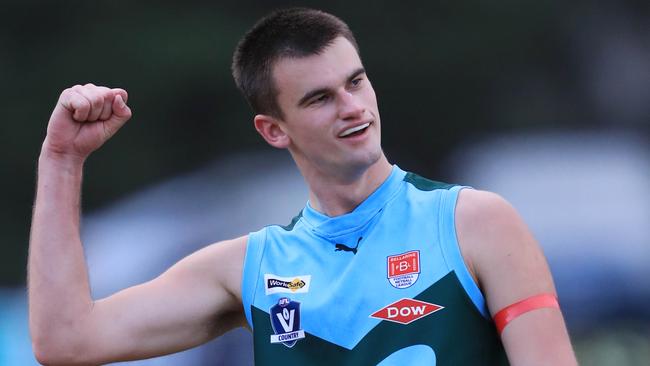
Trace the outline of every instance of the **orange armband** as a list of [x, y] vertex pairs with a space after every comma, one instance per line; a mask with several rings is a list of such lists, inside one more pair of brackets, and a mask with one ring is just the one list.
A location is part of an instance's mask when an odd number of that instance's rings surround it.
[[493, 318], [499, 335], [501, 334], [506, 325], [519, 316], [530, 311], [542, 308], [555, 308], [559, 309], [559, 304], [556, 296], [552, 294], [539, 294], [515, 303], [508, 306], [496, 313]]

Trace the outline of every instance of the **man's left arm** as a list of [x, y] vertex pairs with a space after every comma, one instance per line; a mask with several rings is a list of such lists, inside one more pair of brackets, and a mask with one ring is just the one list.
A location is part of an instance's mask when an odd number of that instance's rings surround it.
[[[552, 305], [556, 296], [556, 291], [545, 256], [523, 221], [512, 206], [501, 197], [493, 193], [468, 189], [460, 191], [456, 211], [456, 227], [459, 244], [466, 263], [485, 296], [489, 310], [493, 317], [500, 311], [507, 308], [516, 314], [503, 328], [501, 337], [511, 365], [578, 365], [575, 357], [561, 311], [558, 307]], [[519, 302], [529, 299], [522, 304]]]

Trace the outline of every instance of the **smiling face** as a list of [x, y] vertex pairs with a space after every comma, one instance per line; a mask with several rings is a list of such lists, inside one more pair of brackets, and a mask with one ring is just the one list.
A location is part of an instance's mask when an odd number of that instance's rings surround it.
[[275, 146], [288, 148], [303, 173], [316, 173], [331, 176], [343, 176], [363, 172], [383, 156], [380, 145], [380, 120], [375, 93], [367, 77], [357, 51], [347, 39], [339, 36], [319, 54], [301, 58], [283, 58], [276, 62], [273, 69], [273, 76], [278, 95], [278, 103], [283, 114], [283, 119], [276, 119], [279, 134], [284, 138], [280, 144], [269, 143]]

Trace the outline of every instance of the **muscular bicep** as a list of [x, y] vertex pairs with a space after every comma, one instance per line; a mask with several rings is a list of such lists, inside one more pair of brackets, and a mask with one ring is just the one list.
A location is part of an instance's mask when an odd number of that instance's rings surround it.
[[160, 276], [146, 283], [123, 290], [109, 297], [96, 301], [86, 323], [90, 342], [97, 342], [84, 348], [93, 352], [99, 362], [145, 358], [176, 352], [199, 345], [245, 322], [242, 311], [240, 289], [242, 265], [245, 251], [246, 237], [233, 240], [217, 243], [202, 249], [180, 261]]
[[[496, 194], [471, 190], [463, 190], [459, 196], [456, 218], [459, 245], [485, 296], [490, 311], [493, 316], [500, 310], [519, 301], [541, 294], [557, 294], [545, 256], [525, 224], [512, 206]], [[559, 309], [544, 308], [531, 311], [520, 316], [510, 322], [505, 328], [501, 336], [509, 358], [513, 365], [575, 365], [575, 360], [562, 315]]]

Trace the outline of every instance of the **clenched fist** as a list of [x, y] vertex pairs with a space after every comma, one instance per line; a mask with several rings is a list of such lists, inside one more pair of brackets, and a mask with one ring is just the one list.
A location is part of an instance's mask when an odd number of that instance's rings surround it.
[[50, 118], [47, 129], [47, 135], [43, 144], [43, 151], [65, 157], [84, 159], [117, 132], [131, 116], [131, 110], [126, 104], [128, 93], [122, 89], [112, 89], [91, 84], [74, 86], [62, 92]]

